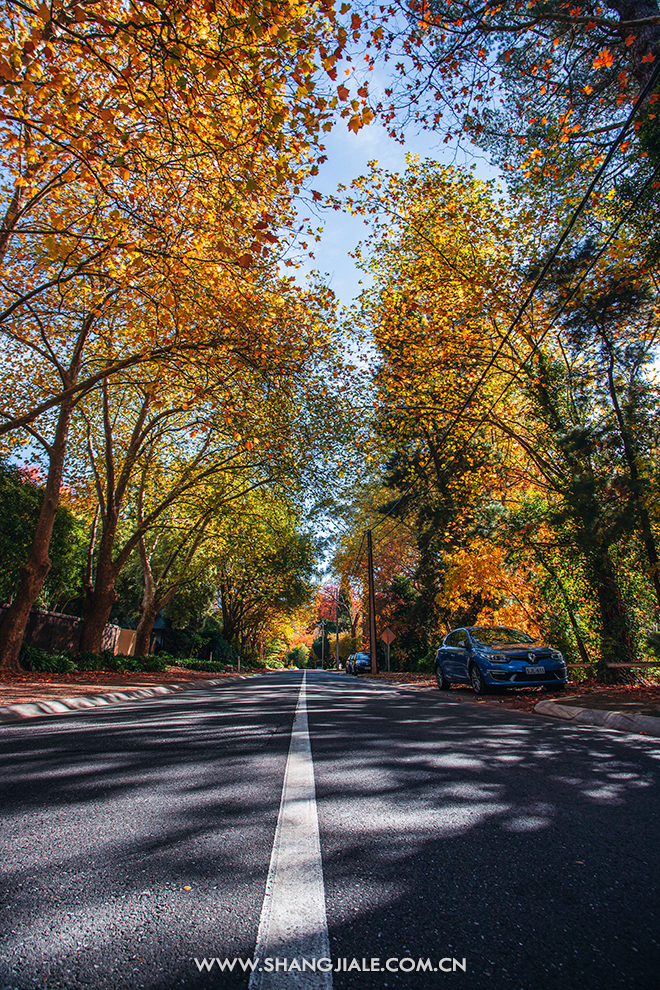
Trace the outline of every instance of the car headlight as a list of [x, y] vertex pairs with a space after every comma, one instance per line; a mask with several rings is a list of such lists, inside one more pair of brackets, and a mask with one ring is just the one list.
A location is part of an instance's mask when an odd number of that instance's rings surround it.
[[560, 662], [564, 662], [564, 659], [562, 654], [558, 651], [551, 651], [551, 656], [553, 660]]
[[486, 662], [501, 663], [508, 663], [509, 659], [507, 656], [499, 654], [490, 654], [476, 653], [475, 658]]

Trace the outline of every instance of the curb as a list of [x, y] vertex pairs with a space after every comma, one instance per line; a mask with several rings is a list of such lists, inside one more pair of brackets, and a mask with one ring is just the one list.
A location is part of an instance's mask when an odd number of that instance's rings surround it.
[[247, 675], [237, 675], [236, 677], [156, 685], [152, 687], [136, 687], [131, 689], [90, 696], [82, 695], [54, 700], [20, 703], [0, 707], [0, 724], [19, 722], [29, 718], [68, 713], [85, 709], [108, 706], [128, 701], [162, 696], [203, 687], [212, 687], [232, 681], [247, 679]]
[[660, 737], [660, 718], [641, 714], [626, 714], [615, 711], [591, 709], [563, 705], [558, 702], [545, 700], [538, 703], [534, 708], [535, 712], [560, 718], [580, 724], [599, 726], [634, 733], [640, 733], [652, 736]]

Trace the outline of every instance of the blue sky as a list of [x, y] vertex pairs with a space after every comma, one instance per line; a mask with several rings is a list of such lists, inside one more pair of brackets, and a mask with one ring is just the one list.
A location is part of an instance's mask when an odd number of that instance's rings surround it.
[[[324, 141], [328, 158], [313, 181], [313, 188], [327, 195], [335, 194], [339, 183], [349, 186], [354, 178], [367, 172], [367, 163], [374, 158], [389, 171], [402, 171], [405, 167], [406, 153], [414, 153], [423, 158], [431, 158], [445, 164], [468, 165], [475, 161], [477, 165], [477, 176], [486, 179], [498, 174], [476, 149], [474, 155], [443, 143], [440, 136], [427, 132], [416, 133], [409, 129], [406, 133], [406, 142], [404, 146], [390, 138], [384, 128], [374, 122], [357, 133], [349, 132], [344, 121], [340, 120]], [[301, 281], [306, 272], [316, 269], [323, 275], [327, 274], [327, 282], [344, 305], [348, 306], [360, 291], [359, 281], [362, 276], [348, 254], [368, 232], [363, 219], [330, 210], [314, 210], [306, 203], [300, 203], [299, 213], [300, 217], [318, 216], [326, 226], [321, 242], [314, 245], [315, 261], [309, 260], [299, 268], [298, 276]]]

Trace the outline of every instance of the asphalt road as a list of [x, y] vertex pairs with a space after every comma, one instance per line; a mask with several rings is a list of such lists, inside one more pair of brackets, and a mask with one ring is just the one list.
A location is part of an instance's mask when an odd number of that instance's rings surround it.
[[[353, 968], [331, 974], [334, 988], [450, 987], [468, 990], [656, 990], [660, 987], [659, 800], [660, 741], [453, 701], [443, 694], [383, 688], [338, 674], [307, 673], [306, 690], [329, 944], [334, 966]], [[118, 990], [248, 986], [242, 970], [199, 972], [195, 959], [252, 959], [262, 910], [302, 673], [290, 672], [230, 683], [220, 689], [1, 726], [0, 990], [91, 987]], [[302, 987], [302, 978], [295, 972], [279, 976], [281, 986]], [[416, 970], [429, 959], [435, 971]]]

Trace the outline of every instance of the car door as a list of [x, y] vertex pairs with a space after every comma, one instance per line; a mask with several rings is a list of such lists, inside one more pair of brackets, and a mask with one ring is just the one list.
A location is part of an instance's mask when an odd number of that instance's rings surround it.
[[468, 670], [469, 666], [470, 654], [469, 650], [470, 642], [468, 634], [466, 630], [462, 629], [454, 632], [455, 640], [455, 645], [453, 649], [454, 659], [456, 674], [454, 679], [469, 683], [469, 674]]
[[452, 681], [456, 681], [461, 679], [459, 671], [459, 652], [456, 647], [460, 631], [455, 631], [447, 636], [441, 649], [439, 658], [446, 677]]

